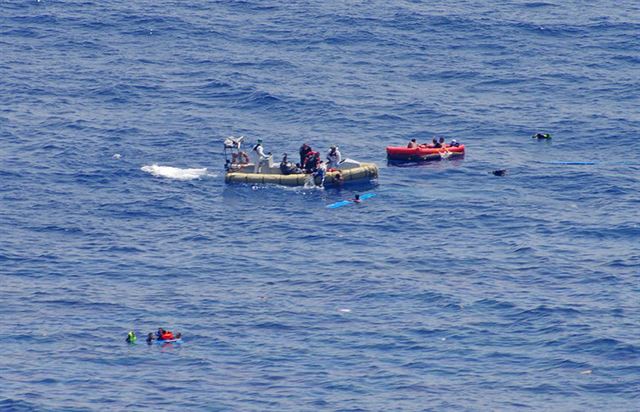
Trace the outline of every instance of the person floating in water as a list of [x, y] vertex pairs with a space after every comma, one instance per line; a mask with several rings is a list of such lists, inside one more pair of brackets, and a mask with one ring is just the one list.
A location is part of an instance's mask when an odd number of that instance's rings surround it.
[[147, 336], [146, 341], [149, 345], [150, 344], [154, 341], [154, 337], [153, 333], [150, 332]]
[[137, 338], [134, 331], [129, 331], [127, 335], [126, 340], [127, 343], [135, 343], [137, 339]]
[[337, 186], [341, 186], [344, 182], [343, 176], [342, 175], [340, 171], [339, 171], [333, 175], [333, 183]]
[[355, 194], [354, 199], [352, 201], [357, 204], [361, 203], [360, 195], [359, 194]]
[[548, 133], [537, 133], [533, 135], [532, 138], [537, 139], [551, 139], [551, 135]]

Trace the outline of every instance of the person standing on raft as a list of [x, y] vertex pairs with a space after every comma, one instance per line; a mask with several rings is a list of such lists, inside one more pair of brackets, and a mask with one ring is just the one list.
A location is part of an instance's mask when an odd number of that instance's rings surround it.
[[312, 150], [312, 149], [308, 144], [304, 143], [303, 143], [299, 150], [300, 160], [300, 164], [303, 165], [308, 155]]
[[262, 145], [262, 140], [258, 139], [256, 144], [253, 148], [253, 152], [257, 153], [256, 154], [256, 158], [254, 168], [254, 173], [260, 173], [263, 165], [269, 158], [264, 152], [264, 149]]

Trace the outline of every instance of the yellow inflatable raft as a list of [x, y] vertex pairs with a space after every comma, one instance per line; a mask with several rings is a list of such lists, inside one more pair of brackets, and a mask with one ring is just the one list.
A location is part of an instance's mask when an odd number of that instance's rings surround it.
[[[267, 166], [262, 167], [261, 173], [255, 173], [253, 164], [242, 166], [236, 170], [231, 169], [226, 173], [225, 180], [226, 183], [267, 184], [275, 184], [287, 186], [300, 186], [309, 185], [313, 176], [306, 174], [295, 174], [283, 175], [280, 171], [279, 167]], [[324, 181], [324, 186], [336, 186], [346, 183], [354, 183], [356, 182], [365, 183], [378, 177], [378, 167], [372, 163], [358, 163], [356, 164], [350, 164], [340, 165], [339, 170], [327, 172]], [[315, 178], [314, 184], [318, 185], [321, 183], [319, 178]]]

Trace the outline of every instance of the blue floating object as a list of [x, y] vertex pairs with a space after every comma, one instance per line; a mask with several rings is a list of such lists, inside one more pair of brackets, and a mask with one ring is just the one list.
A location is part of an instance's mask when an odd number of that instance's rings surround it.
[[[357, 203], [352, 200], [344, 200], [325, 206], [328, 208], [334, 209], [349, 205]], [[376, 194], [374, 193], [367, 193], [360, 196], [360, 201], [363, 201], [372, 197], [376, 196]]]
[[146, 339], [138, 340], [134, 342], [133, 342], [129, 344], [136, 345], [147, 345], [156, 344], [160, 345], [169, 344], [182, 344], [183, 342], [182, 338], [178, 339], [166, 340], [159, 340], [155, 339], [150, 342], [146, 341]]
[[174, 343], [178, 343], [179, 344], [183, 343], [182, 339], [180, 337], [180, 339], [162, 340], [154, 340], [155, 343], [158, 344]]
[[555, 162], [553, 161], [549, 161], [551, 162], [540, 162], [544, 164], [557, 165], [594, 165], [597, 163], [595, 162], [563, 162], [559, 161]]

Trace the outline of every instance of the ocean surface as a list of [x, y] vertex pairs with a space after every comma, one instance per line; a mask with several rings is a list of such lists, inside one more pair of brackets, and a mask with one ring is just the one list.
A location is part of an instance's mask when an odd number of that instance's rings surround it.
[[[225, 411], [640, 410], [640, 37], [640, 3], [632, 0], [591, 2], [569, 1], [176, 1], [0, 0], [0, 411], [188, 410]], [[303, 141], [324, 152], [337, 143], [345, 157], [379, 164], [380, 178], [368, 185], [325, 190], [224, 184], [223, 139], [244, 134], [249, 145], [261, 137], [268, 152], [295, 154]], [[405, 167], [386, 165], [385, 146], [430, 140], [435, 134], [466, 144], [466, 158]], [[143, 336], [159, 327], [183, 332], [183, 345], [127, 345], [123, 340], [130, 329]], [[367, 191], [378, 195], [359, 205], [331, 210], [326, 205]], [[552, 132], [551, 142], [530, 139], [535, 132]], [[508, 169], [505, 177], [491, 175], [494, 169]]]

